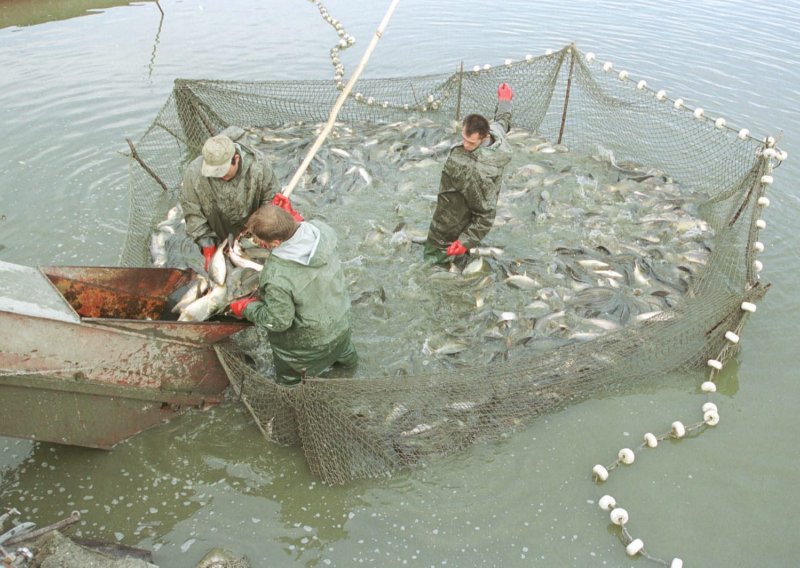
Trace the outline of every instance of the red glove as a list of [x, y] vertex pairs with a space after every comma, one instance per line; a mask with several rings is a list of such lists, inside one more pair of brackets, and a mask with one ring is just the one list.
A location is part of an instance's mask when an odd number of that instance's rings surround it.
[[498, 88], [498, 101], [511, 101], [513, 96], [513, 92], [510, 86], [506, 83], [501, 83]]
[[238, 318], [242, 318], [245, 307], [257, 299], [250, 297], [242, 299], [235, 300], [230, 303], [230, 308], [233, 315]]
[[203, 246], [201, 250], [203, 255], [205, 259], [205, 270], [208, 271], [209, 266], [217, 248], [216, 245]]
[[457, 256], [465, 254], [469, 251], [465, 248], [459, 240], [457, 240], [452, 242], [445, 251], [448, 256]]
[[272, 204], [281, 208], [290, 213], [297, 222], [300, 222], [304, 220], [303, 216], [298, 212], [294, 210], [288, 197], [278, 192], [273, 198]]

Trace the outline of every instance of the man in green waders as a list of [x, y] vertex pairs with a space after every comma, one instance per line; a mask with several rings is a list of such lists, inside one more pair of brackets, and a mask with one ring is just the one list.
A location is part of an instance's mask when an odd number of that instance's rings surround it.
[[471, 114], [464, 118], [462, 126], [462, 143], [452, 147], [442, 171], [436, 208], [431, 221], [428, 236], [424, 246], [424, 257], [428, 262], [439, 264], [454, 260], [478, 245], [491, 229], [495, 219], [497, 203], [504, 168], [511, 159], [511, 149], [505, 137], [511, 126], [511, 101], [514, 93], [508, 84], [502, 83], [498, 89], [498, 102], [492, 124], [483, 115]]
[[317, 376], [333, 365], [351, 367], [356, 365], [358, 357], [351, 340], [350, 317], [350, 301], [340, 261], [336, 253], [337, 239], [334, 230], [321, 221], [297, 222], [290, 213], [278, 206], [264, 205], [254, 212], [246, 222], [243, 233], [251, 237], [258, 246], [272, 251], [261, 272], [257, 299], [249, 298], [233, 301], [229, 307], [235, 316], [246, 318], [267, 331], [274, 358], [277, 382], [286, 385], [296, 384], [305, 376]]

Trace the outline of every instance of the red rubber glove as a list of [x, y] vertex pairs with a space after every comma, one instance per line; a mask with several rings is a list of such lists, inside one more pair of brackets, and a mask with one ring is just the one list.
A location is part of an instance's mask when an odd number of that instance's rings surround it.
[[511, 101], [513, 97], [513, 92], [510, 86], [506, 83], [501, 83], [498, 88], [498, 101]]
[[233, 315], [238, 318], [242, 318], [245, 307], [257, 299], [250, 297], [242, 299], [235, 300], [230, 303], [230, 308]]
[[452, 242], [445, 251], [448, 256], [457, 256], [465, 254], [469, 251], [465, 248], [459, 240], [457, 240]]
[[304, 220], [303, 216], [299, 212], [294, 210], [288, 197], [281, 193], [277, 193], [273, 198], [272, 204], [281, 208], [290, 213], [297, 222], [300, 222]]
[[210, 245], [208, 246], [202, 247], [201, 251], [205, 259], [205, 270], [208, 271], [209, 266], [217, 248], [216, 245]]

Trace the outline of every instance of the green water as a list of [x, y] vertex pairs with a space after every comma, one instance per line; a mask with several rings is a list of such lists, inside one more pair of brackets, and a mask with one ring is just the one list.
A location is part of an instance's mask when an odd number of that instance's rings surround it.
[[[798, 301], [793, 286], [798, 267], [794, 222], [799, 209], [793, 134], [800, 124], [794, 109], [797, 92], [796, 2], [785, 5], [589, 2], [531, 4], [517, 0], [496, 7], [477, 2], [440, 2], [434, 6], [416, 0], [401, 3], [368, 66], [367, 76], [401, 76], [501, 62], [572, 42], [642, 79], [759, 135], [778, 135], [790, 158], [777, 170], [766, 221], [763, 279], [774, 285], [743, 332], [741, 355], [721, 376], [719, 425], [703, 434], [641, 452], [634, 464], [616, 471], [604, 486], [595, 486], [589, 474], [594, 463], [611, 463], [621, 447], [637, 447], [644, 432], [664, 433], [675, 419], [689, 424], [699, 419], [701, 375], [674, 376], [663, 384], [580, 404], [543, 419], [499, 443], [480, 445], [417, 470], [332, 488], [312, 478], [299, 451], [267, 446], [245, 412], [233, 403], [185, 416], [140, 435], [107, 453], [7, 439], [0, 440], [0, 501], [42, 526], [81, 510], [79, 535], [153, 549], [156, 564], [191, 568], [208, 548], [221, 545], [249, 556], [255, 566], [443, 566], [630, 566], [642, 563], [628, 558], [598, 499], [609, 492], [630, 512], [629, 530], [658, 558], [682, 557], [689, 566], [788, 566], [796, 563], [797, 489], [795, 344]], [[331, 77], [328, 49], [337, 39], [311, 3], [277, 0], [255, 10], [250, 2], [163, 1], [164, 19], [152, 3], [113, 8], [92, 15], [0, 29], [0, 119], [0, 259], [21, 264], [114, 264], [121, 250], [127, 219], [126, 137], [138, 138], [166, 99], [175, 78], [285, 79]], [[382, 16], [384, 6], [354, 2], [331, 3], [329, 7], [357, 38], [346, 65], [352, 70]]]

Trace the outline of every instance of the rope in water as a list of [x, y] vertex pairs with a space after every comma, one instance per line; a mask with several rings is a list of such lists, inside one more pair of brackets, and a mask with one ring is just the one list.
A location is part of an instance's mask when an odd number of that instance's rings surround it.
[[[629, 465], [634, 463], [638, 451], [647, 448], [656, 448], [659, 441], [667, 439], [680, 439], [693, 432], [699, 433], [717, 425], [720, 420], [718, 405], [711, 400], [717, 389], [715, 379], [722, 370], [732, 351], [739, 341], [745, 318], [741, 318], [736, 330], [728, 330], [724, 335], [727, 343], [715, 359], [708, 359], [707, 364], [710, 370], [708, 378], [700, 386], [702, 392], [706, 394], [707, 400], [701, 406], [703, 420], [687, 426], [680, 421], [672, 422], [670, 430], [659, 435], [648, 432], [644, 434], [642, 444], [635, 450], [626, 447], [619, 450], [616, 460], [610, 465], [596, 464], [592, 469], [593, 479], [597, 482], [603, 482], [607, 480], [611, 471], [622, 465]], [[601, 497], [598, 502], [600, 509], [608, 511], [611, 522], [619, 527], [620, 537], [626, 548], [626, 553], [632, 557], [639, 555], [659, 564], [673, 568], [682, 568], [683, 560], [676, 556], [669, 562], [653, 556], [646, 550], [642, 539], [633, 537], [626, 527], [630, 517], [627, 510], [621, 507], [613, 496], [606, 494]], [[787, 156], [786, 152], [775, 149], [775, 139], [770, 137], [764, 140], [765, 148], [762, 154], [762, 159], [766, 160], [767, 172], [760, 181], [764, 190], [773, 183], [772, 172], [772, 161], [774, 157], [780, 164]], [[753, 314], [756, 310], [756, 305], [749, 302], [743, 302], [740, 307], [742, 311]], [[762, 209], [769, 206], [769, 198], [762, 196], [757, 201], [757, 205]], [[753, 245], [754, 252], [762, 252], [765, 246], [759, 241], [755, 241]], [[756, 229], [761, 230], [766, 229], [766, 223], [762, 218], [755, 222]], [[763, 264], [755, 259], [753, 268], [757, 274], [763, 269]], [[743, 140], [749, 136], [748, 129], [743, 129], [738, 132], [738, 137]], [[717, 128], [726, 127], [725, 120], [719, 118], [714, 121]], [[693, 114], [697, 118], [703, 118], [702, 109], [696, 109]], [[682, 108], [682, 99], [677, 99], [674, 104], [675, 108]], [[658, 100], [665, 100], [662, 90], [655, 95]], [[620, 80], [626, 80], [629, 76], [624, 72], [620, 72]], [[612, 65], [607, 62], [603, 68], [607, 71], [611, 71]], [[642, 91], [644, 82], [640, 81], [636, 88]], [[589, 61], [595, 58], [587, 56]]]
[[[326, 124], [288, 184], [282, 191], [283, 195], [289, 197], [316, 153], [332, 129], [339, 111], [344, 103], [365, 66], [378, 41], [381, 37], [399, 1], [393, 0], [390, 5], [360, 62], [337, 99]], [[310, 0], [320, 7], [320, 12], [324, 18], [329, 17], [326, 10], [318, 0]], [[351, 45], [356, 41], [349, 34], [347, 39], [342, 39], [346, 44]]]

